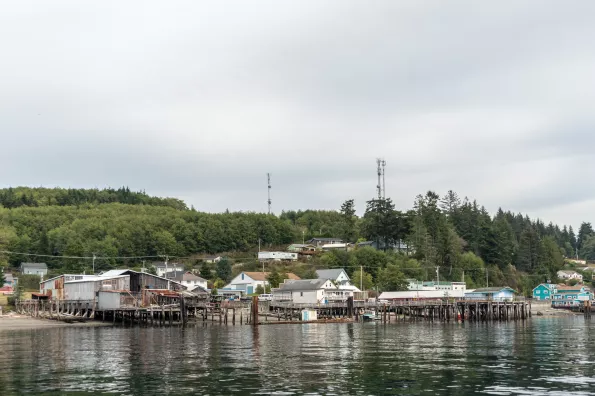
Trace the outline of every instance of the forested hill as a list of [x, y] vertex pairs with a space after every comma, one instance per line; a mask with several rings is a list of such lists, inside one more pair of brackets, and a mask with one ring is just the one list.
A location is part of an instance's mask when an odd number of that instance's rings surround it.
[[48, 206], [68, 206], [88, 204], [119, 203], [137, 205], [166, 206], [178, 209], [187, 209], [185, 203], [179, 199], [152, 197], [143, 192], [132, 192], [128, 187], [124, 187], [117, 189], [80, 189], [15, 187], [11, 188], [0, 189], [0, 206], [7, 208], [15, 208], [25, 206], [31, 207]]
[[[19, 188], [0, 190], [0, 250], [51, 256], [38, 258], [0, 252], [0, 266], [8, 264], [16, 266], [23, 261], [46, 261], [51, 268], [69, 272], [90, 269], [90, 260], [63, 258], [67, 256], [86, 257], [97, 255], [96, 269], [107, 269], [119, 265], [138, 265], [140, 260], [114, 258], [137, 256], [187, 256], [225, 252], [253, 252], [238, 255], [243, 258], [254, 256], [259, 240], [264, 248], [285, 248], [287, 244], [315, 237], [340, 237], [347, 241], [370, 240], [393, 246], [399, 242], [407, 246], [409, 257], [404, 259], [398, 255], [372, 251], [326, 253], [309, 263], [321, 267], [345, 267], [353, 274], [362, 265], [377, 285], [390, 274], [402, 276], [419, 276], [419, 272], [408, 270], [421, 268], [426, 278], [432, 279], [438, 266], [441, 280], [459, 280], [463, 278], [472, 286], [496, 285], [505, 284], [527, 290], [533, 285], [548, 279], [555, 280], [557, 270], [563, 267], [565, 256], [572, 257], [578, 252], [581, 258], [595, 260], [595, 233], [589, 223], [582, 223], [577, 236], [572, 227], [560, 226], [501, 210], [493, 215], [476, 202], [460, 198], [451, 190], [442, 197], [432, 191], [418, 196], [410, 210], [398, 211], [389, 199], [367, 201], [364, 216], [357, 217], [353, 200], [346, 200], [337, 211], [286, 211], [279, 216], [256, 213], [203, 213], [189, 208], [178, 199], [151, 197], [141, 192], [135, 193], [126, 188], [99, 190]], [[399, 282], [394, 282], [385, 287], [394, 287]]]

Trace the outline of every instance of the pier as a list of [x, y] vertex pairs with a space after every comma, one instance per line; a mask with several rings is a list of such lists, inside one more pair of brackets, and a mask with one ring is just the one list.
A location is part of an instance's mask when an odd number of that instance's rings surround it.
[[[483, 301], [473, 300], [392, 302], [383, 304], [349, 300], [344, 302], [335, 302], [324, 304], [297, 304], [288, 302], [268, 301], [259, 301], [255, 296], [251, 302], [213, 302], [173, 293], [159, 296], [146, 304], [141, 299], [123, 295], [118, 305], [110, 308], [98, 306], [95, 300], [80, 301], [54, 300], [25, 300], [17, 302], [16, 308], [19, 313], [34, 317], [58, 320], [69, 322], [92, 320], [116, 323], [139, 324], [160, 326], [167, 325], [182, 325], [190, 323], [216, 323], [226, 325], [252, 325], [282, 323], [302, 323], [302, 310], [316, 311], [317, 320], [311, 322], [327, 323], [360, 321], [365, 313], [372, 313], [377, 321], [388, 323], [407, 320], [421, 320], [451, 322], [484, 322], [522, 320], [528, 319], [531, 315], [530, 301]], [[585, 314], [590, 316], [590, 308]]]

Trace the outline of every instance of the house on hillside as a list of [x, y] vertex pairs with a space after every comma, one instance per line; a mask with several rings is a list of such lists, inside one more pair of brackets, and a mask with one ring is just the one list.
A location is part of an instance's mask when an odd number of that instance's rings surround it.
[[316, 270], [316, 272], [318, 279], [326, 279], [330, 280], [340, 289], [346, 290], [350, 290], [353, 292], [359, 292], [360, 290], [357, 286], [353, 285], [350, 278], [344, 269], [323, 269], [319, 270]]
[[473, 300], [496, 301], [513, 301], [515, 296], [515, 290], [509, 287], [488, 287], [486, 288], [481, 288], [466, 292], [464, 296], [467, 299]]
[[190, 291], [194, 290], [197, 287], [207, 290], [207, 280], [200, 277], [188, 271], [177, 271], [175, 272], [171, 272], [167, 274], [167, 278], [172, 279], [180, 283], [184, 286]]
[[307, 241], [308, 244], [313, 245], [317, 248], [320, 248], [324, 245], [326, 245], [338, 243], [344, 243], [342, 239], [338, 238], [313, 238]]
[[584, 286], [580, 285], [574, 286], [559, 285], [553, 295], [551, 300], [553, 308], [574, 308], [582, 306], [585, 301], [593, 301], [593, 294], [587, 290]]
[[355, 246], [349, 243], [334, 243], [332, 244], [326, 244], [321, 246], [321, 249], [324, 251], [340, 250], [349, 251], [353, 250], [354, 247]]
[[[221, 294], [226, 294], [249, 295], [255, 293], [258, 286], [262, 286], [264, 290], [269, 283], [267, 279], [269, 272], [243, 272], [239, 274], [228, 284], [223, 289], [217, 290]], [[287, 273], [287, 279], [294, 280], [301, 280], [298, 276], [292, 273]]]
[[161, 262], [154, 264], [156, 271], [157, 276], [164, 277], [166, 277], [166, 274], [173, 272], [184, 271], [184, 267], [182, 264], [176, 263], [166, 263], [168, 264]]
[[47, 264], [45, 263], [21, 263], [20, 270], [21, 274], [25, 274], [38, 275], [42, 277], [46, 276], [48, 272]]
[[380, 241], [365, 241], [363, 242], [359, 242], [356, 244], [356, 248], [360, 248], [369, 247], [373, 248], [377, 250], [388, 250], [402, 252], [409, 252], [409, 246], [403, 242], [401, 240], [395, 244], [390, 244], [385, 248], [384, 242]]
[[0, 286], [7, 286], [13, 288], [16, 286], [15, 278], [14, 277], [12, 273], [4, 273], [4, 284]]
[[273, 301], [285, 301], [297, 304], [325, 304], [335, 302], [345, 302], [349, 297], [353, 297], [353, 291], [350, 290], [340, 289], [329, 279], [292, 280], [290, 279], [279, 285], [279, 288], [272, 289]]
[[263, 261], [298, 261], [298, 253], [292, 252], [270, 252], [262, 251], [258, 253], [258, 260]]
[[290, 252], [298, 253], [311, 252], [315, 252], [317, 247], [311, 244], [292, 244], [288, 246], [287, 251]]
[[221, 261], [223, 257], [219, 256], [208, 256], [203, 258], [202, 257], [202, 261], [206, 263], [217, 263]]
[[572, 270], [561, 270], [557, 272], [557, 276], [559, 279], [566, 280], [571, 280], [575, 279], [582, 283], [583, 279], [583, 276], [577, 272]]

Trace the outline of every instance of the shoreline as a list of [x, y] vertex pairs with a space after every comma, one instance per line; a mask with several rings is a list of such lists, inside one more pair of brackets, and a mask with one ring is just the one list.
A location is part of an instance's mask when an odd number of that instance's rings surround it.
[[34, 318], [22, 315], [4, 315], [0, 317], [0, 331], [23, 330], [29, 330], [73, 327], [80, 328], [103, 327], [112, 326], [112, 324], [94, 320], [89, 320], [88, 322], [80, 323], [68, 323], [54, 320], [39, 318]]

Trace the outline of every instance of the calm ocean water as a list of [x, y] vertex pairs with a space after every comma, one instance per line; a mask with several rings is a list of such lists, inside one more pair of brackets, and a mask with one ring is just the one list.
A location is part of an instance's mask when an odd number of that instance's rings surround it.
[[494, 324], [369, 323], [351, 324], [269, 325], [254, 329], [248, 326], [201, 326], [186, 328], [148, 328], [132, 327], [100, 328], [66, 328], [0, 332], [0, 395], [77, 393], [82, 394], [161, 395], [261, 395], [270, 394], [293, 395], [408, 395], [429, 394], [452, 395], [480, 394], [565, 395], [595, 395], [595, 319], [571, 318], [534, 318], [526, 322]]

